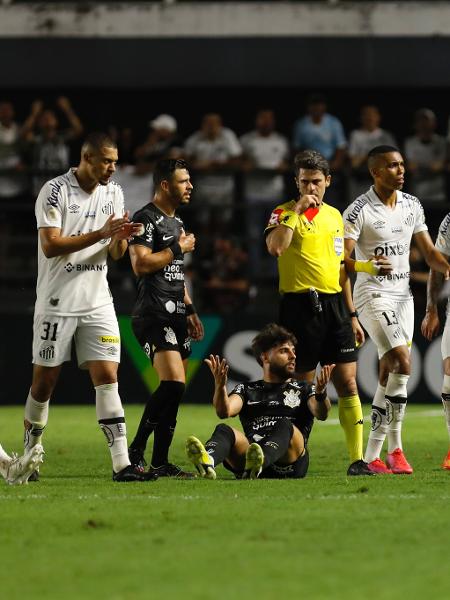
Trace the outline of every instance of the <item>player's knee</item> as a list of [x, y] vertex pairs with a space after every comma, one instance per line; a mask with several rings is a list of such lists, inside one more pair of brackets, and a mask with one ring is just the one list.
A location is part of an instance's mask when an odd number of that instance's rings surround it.
[[358, 394], [357, 382], [355, 376], [350, 375], [340, 380], [339, 384], [335, 384], [336, 390], [339, 397], [344, 397], [356, 395]]
[[233, 445], [235, 444], [236, 438], [233, 428], [226, 424], [221, 423], [217, 425], [214, 431], [213, 435], [217, 433], [226, 436], [226, 438], [230, 440]]

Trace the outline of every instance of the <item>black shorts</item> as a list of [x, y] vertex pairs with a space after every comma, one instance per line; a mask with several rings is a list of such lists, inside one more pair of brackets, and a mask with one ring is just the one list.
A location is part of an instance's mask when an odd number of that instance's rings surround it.
[[[288, 465], [282, 465], [274, 464], [263, 470], [258, 479], [264, 478], [265, 479], [287, 479], [294, 478], [292, 479], [304, 478], [307, 473], [309, 465], [309, 453], [306, 447], [304, 454], [295, 461], [295, 462]], [[235, 475], [237, 479], [242, 479], [243, 472], [235, 470], [226, 460], [222, 463], [224, 467]]]
[[351, 324], [351, 320], [341, 294], [319, 294], [322, 310], [319, 314], [314, 310], [308, 293], [289, 293], [282, 296], [280, 306], [280, 324], [292, 332], [297, 337], [296, 356], [297, 371], [310, 371], [315, 369], [318, 363], [323, 364], [356, 362], [357, 352], [355, 344], [355, 338]]
[[179, 352], [183, 360], [187, 358], [191, 353], [191, 339], [188, 333], [186, 320], [171, 320], [155, 317], [132, 317], [132, 328], [135, 335], [147, 356], [152, 360], [156, 352], [164, 350], [171, 350]]

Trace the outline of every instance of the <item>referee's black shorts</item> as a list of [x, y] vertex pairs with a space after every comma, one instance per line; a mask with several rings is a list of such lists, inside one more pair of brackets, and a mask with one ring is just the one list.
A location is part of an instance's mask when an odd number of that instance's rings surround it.
[[310, 371], [315, 369], [318, 364], [347, 363], [357, 361], [357, 350], [355, 344], [355, 338], [351, 324], [351, 319], [345, 306], [341, 293], [333, 294], [319, 294], [322, 310], [318, 314], [313, 308], [309, 293], [287, 293], [282, 296], [280, 304], [280, 324], [293, 333], [297, 337], [296, 356], [296, 367], [298, 371]]

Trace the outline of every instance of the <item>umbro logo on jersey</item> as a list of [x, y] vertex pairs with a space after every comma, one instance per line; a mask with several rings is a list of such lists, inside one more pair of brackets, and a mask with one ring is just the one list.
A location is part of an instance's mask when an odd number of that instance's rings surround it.
[[73, 214], [78, 213], [80, 208], [80, 206], [75, 203], [69, 205], [69, 212]]
[[386, 223], [385, 221], [380, 220], [373, 223], [373, 227], [376, 229], [381, 229], [385, 227]]
[[161, 238], [165, 241], [166, 241], [174, 237], [173, 235], [167, 236], [169, 235], [163, 235], [163, 238]]

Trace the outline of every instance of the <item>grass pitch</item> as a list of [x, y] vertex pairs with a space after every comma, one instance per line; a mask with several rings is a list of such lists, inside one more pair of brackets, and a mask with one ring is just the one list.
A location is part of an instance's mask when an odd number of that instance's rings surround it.
[[[285, 598], [332, 599], [449, 599], [450, 577], [448, 570], [450, 474], [439, 468], [449, 443], [440, 405], [409, 406], [404, 428], [404, 442], [408, 458], [416, 471], [410, 476], [346, 477], [347, 462], [343, 433], [337, 422], [336, 406], [327, 423], [316, 423], [310, 441], [311, 464], [307, 478], [299, 481], [236, 481], [220, 466], [217, 480], [176, 481], [163, 479], [141, 484], [112, 483], [109, 453], [97, 425], [94, 407], [51, 407], [49, 424], [44, 439], [46, 454], [40, 482], [18, 487], [0, 485], [0, 598], [7, 600], [27, 597], [51, 599], [196, 599], [249, 598], [281, 600]], [[181, 408], [171, 459], [188, 468], [183, 441], [192, 433], [205, 442], [217, 421], [210, 406], [185, 406]], [[16, 407], [0, 408], [0, 439], [6, 450], [18, 450], [23, 409]], [[130, 439], [140, 418], [142, 406], [127, 406], [126, 411]]]

